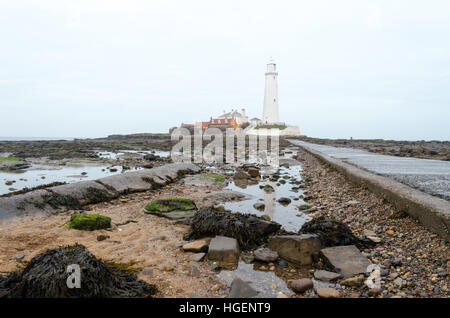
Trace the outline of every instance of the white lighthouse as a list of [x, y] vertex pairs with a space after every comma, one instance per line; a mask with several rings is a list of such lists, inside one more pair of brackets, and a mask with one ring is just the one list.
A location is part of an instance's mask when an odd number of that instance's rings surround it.
[[262, 121], [256, 118], [250, 120], [250, 125], [246, 130], [247, 135], [271, 136], [275, 135], [282, 136], [296, 136], [300, 135], [299, 128], [298, 126], [289, 125], [279, 121], [278, 96], [278, 89], [277, 78], [278, 74], [276, 69], [276, 65], [272, 57], [267, 65], [267, 70], [265, 74], [265, 81], [264, 104]]
[[278, 93], [277, 76], [276, 65], [272, 57], [267, 65], [267, 71], [265, 74], [265, 86], [264, 101], [263, 116], [262, 120], [264, 124], [273, 124], [279, 122], [278, 103]]

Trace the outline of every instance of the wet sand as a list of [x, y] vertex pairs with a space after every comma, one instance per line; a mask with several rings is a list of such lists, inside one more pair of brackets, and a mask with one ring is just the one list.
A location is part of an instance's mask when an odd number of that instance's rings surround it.
[[[137, 222], [119, 226], [113, 226], [112, 231], [100, 230], [91, 232], [75, 230], [69, 230], [64, 224], [70, 217], [71, 211], [66, 212], [46, 217], [27, 217], [17, 224], [18, 220], [14, 224], [4, 225], [0, 230], [0, 272], [5, 273], [17, 270], [24, 266], [24, 262], [28, 261], [38, 254], [48, 249], [64, 245], [71, 245], [78, 243], [86, 246], [91, 253], [104, 260], [111, 260], [124, 263], [137, 262], [136, 266], [143, 269], [137, 277], [156, 285], [159, 290], [157, 297], [188, 297], [194, 294], [205, 297], [222, 297], [226, 295], [226, 285], [219, 282], [215, 273], [207, 268], [212, 263], [204, 262], [190, 262], [188, 256], [192, 253], [185, 253], [177, 247], [188, 227], [187, 225], [174, 224], [174, 221], [143, 213], [143, 207], [150, 201], [158, 198], [179, 196], [192, 198], [199, 208], [204, 204], [201, 199], [204, 193], [195, 191], [194, 187], [184, 188], [181, 184], [168, 185], [160, 192], [151, 192], [128, 195], [107, 203], [93, 205], [88, 213], [98, 213], [111, 217], [113, 224], [118, 224], [133, 220]], [[21, 252], [26, 255], [22, 261], [17, 261], [14, 256]], [[107, 235], [111, 237], [103, 241], [97, 241], [97, 235]], [[192, 270], [192, 266], [196, 266], [200, 273]]]

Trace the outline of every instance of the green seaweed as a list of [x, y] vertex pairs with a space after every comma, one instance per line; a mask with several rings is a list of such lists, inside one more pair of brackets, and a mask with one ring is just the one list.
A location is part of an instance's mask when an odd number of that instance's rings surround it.
[[207, 174], [202, 174], [200, 175], [201, 177], [210, 178], [214, 179], [216, 182], [220, 182], [225, 181], [225, 178], [216, 174], [210, 173], [205, 173]]
[[23, 159], [16, 157], [11, 156], [9, 157], [0, 157], [0, 162], [9, 161], [20, 161]]
[[185, 198], [167, 198], [165, 199], [157, 199], [146, 205], [145, 210], [151, 213], [157, 214], [175, 211], [185, 211], [192, 210], [196, 209], [195, 203], [191, 199]]
[[272, 125], [260, 125], [254, 128], [257, 129], [276, 129], [283, 130], [287, 128], [287, 126], [283, 125], [274, 124]]
[[91, 214], [77, 213], [71, 215], [71, 218], [68, 224], [69, 229], [74, 229], [90, 231], [102, 229], [106, 229], [111, 227], [111, 218], [109, 217], [98, 214]]

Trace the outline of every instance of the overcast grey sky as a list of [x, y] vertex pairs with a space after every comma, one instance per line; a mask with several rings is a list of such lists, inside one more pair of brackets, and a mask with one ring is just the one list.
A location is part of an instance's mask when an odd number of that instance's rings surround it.
[[262, 117], [264, 74], [268, 58], [273, 55], [278, 65], [280, 120], [300, 127], [301, 133], [315, 137], [450, 140], [450, 0], [397, 0], [231, 1], [174, 1], [166, 0], [136, 1], [0, 0], [0, 136], [98, 137], [116, 133], [165, 132], [173, 126], [218, 115], [225, 109], [246, 107], [249, 117]]

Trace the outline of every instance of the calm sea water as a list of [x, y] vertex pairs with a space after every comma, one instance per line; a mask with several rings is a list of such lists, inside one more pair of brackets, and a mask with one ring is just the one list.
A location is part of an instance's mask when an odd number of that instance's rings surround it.
[[74, 140], [74, 138], [70, 137], [10, 137], [0, 136], [0, 141], [38, 141], [57, 140]]

